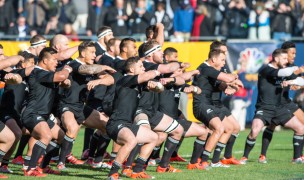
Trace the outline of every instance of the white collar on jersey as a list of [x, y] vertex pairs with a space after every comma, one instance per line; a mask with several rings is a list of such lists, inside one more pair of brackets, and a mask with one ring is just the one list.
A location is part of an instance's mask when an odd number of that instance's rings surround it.
[[268, 64], [268, 66], [269, 66], [276, 69], [272, 64]]
[[25, 52], [29, 52], [27, 53], [33, 54], [27, 49], [25, 50], [23, 51]]
[[153, 61], [150, 61], [146, 59], [144, 59], [144, 62], [152, 63], [153, 64], [158, 64]]
[[37, 65], [35, 65], [35, 69], [36, 68], [47, 71], [49, 71]]
[[209, 63], [205, 61], [204, 63], [208, 66], [210, 66], [210, 64]]
[[116, 58], [122, 60], [124, 60], [121, 56], [117, 56]]
[[97, 41], [98, 45], [100, 46], [102, 50], [106, 51], [106, 48], [101, 44]]
[[111, 55], [107, 52], [105, 52], [105, 56], [106, 55], [110, 57], [111, 57], [114, 61], [115, 57]]
[[84, 65], [85, 63], [77, 59], [74, 60], [80, 63], [80, 64]]

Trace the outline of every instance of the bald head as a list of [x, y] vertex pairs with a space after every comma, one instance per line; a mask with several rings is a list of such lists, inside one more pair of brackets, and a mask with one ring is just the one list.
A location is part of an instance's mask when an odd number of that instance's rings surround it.
[[66, 36], [61, 34], [59, 34], [55, 35], [51, 40], [50, 43], [50, 47], [54, 48], [55, 49], [60, 52], [61, 51], [66, 50], [68, 47], [69, 49], [68, 45], [69, 41], [67, 37]]

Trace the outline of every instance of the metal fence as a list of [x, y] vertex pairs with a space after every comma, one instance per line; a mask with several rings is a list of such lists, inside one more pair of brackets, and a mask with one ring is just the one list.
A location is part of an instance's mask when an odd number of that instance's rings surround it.
[[[199, 37], [190, 37], [190, 41], [212, 41], [216, 40], [221, 41], [232, 41], [243, 42], [241, 41], [248, 42], [265, 42], [264, 40], [260, 40], [242, 39], [228, 39], [227, 37], [223, 36], [201, 36]], [[31, 36], [20, 37], [17, 35], [10, 35], [0, 34], [0, 40], [3, 41], [29, 41], [31, 38]], [[136, 34], [138, 35], [124, 36], [118, 36], [118, 38], [132, 37], [133, 38], [137, 41], [141, 41], [141, 42], [145, 41], [146, 38], [144, 34], [140, 35]], [[94, 36], [78, 35], [77, 37], [79, 40], [80, 41], [87, 41], [89, 40], [96, 41], [98, 37]], [[304, 42], [304, 37], [293, 37], [290, 39], [281, 39], [281, 41], [292, 40], [290, 41], [300, 42]], [[54, 35], [45, 35], [43, 36], [47, 39], [51, 39]], [[71, 39], [76, 36], [66, 36]], [[166, 41], [170, 42], [170, 40], [171, 39], [167, 38]], [[266, 42], [273, 41], [275, 40], [268, 40], [270, 41], [266, 41]]]

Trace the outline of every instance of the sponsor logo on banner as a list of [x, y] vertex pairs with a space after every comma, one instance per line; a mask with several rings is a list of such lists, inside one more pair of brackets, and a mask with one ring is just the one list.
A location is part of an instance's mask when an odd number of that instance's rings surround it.
[[258, 72], [258, 71], [263, 65], [265, 61], [266, 58], [267, 60], [266, 54], [265, 56], [264, 52], [263, 52], [256, 48], [246, 48], [246, 49], [240, 52], [239, 61], [240, 65], [241, 64], [245, 63], [246, 65], [246, 72], [252, 74]]

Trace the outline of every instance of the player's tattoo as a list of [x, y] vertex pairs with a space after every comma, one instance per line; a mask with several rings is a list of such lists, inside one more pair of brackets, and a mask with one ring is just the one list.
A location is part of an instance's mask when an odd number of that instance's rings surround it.
[[78, 70], [79, 73], [82, 74], [97, 74], [103, 71], [102, 65], [92, 64], [94, 65], [81, 65]]

